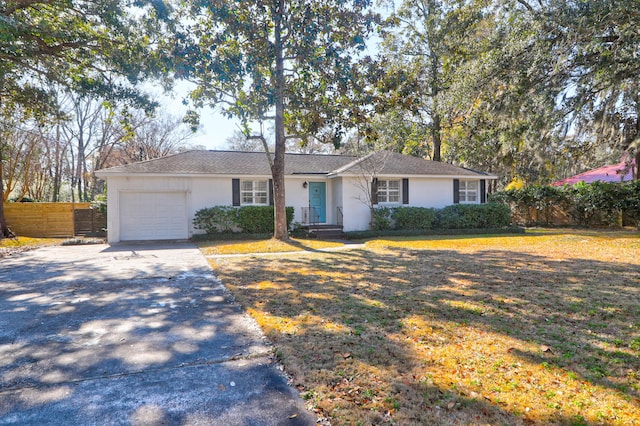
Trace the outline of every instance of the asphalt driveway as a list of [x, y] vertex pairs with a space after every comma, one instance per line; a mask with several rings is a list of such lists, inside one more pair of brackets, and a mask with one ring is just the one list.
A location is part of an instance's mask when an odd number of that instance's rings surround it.
[[304, 425], [317, 423], [271, 359], [270, 347], [257, 327], [242, 311], [214, 274], [199, 251], [190, 243], [136, 245], [93, 245], [43, 248], [0, 259], [0, 424], [80, 424], [85, 425], [124, 424], [165, 425], [182, 424], [227, 425]]

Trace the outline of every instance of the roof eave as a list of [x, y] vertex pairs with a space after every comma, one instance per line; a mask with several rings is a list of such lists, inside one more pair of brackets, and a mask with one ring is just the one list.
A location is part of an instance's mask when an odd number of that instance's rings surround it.
[[[118, 172], [96, 171], [95, 175], [100, 178], [117, 177], [178, 177], [191, 178], [195, 177], [204, 178], [271, 178], [272, 174], [232, 174], [226, 173], [222, 174], [208, 173], [174, 173], [142, 172]], [[324, 177], [329, 176], [327, 172], [292, 173], [285, 174], [285, 177], [305, 178], [308, 177]]]
[[[486, 175], [482, 174], [472, 175], [456, 175], [434, 174], [387, 174], [381, 173], [376, 175], [376, 177], [402, 178], [415, 177], [425, 178], [440, 179], [477, 179], [496, 180], [499, 178], [494, 175]], [[327, 176], [330, 178], [339, 177], [358, 177], [364, 175], [353, 173], [331, 173]]]

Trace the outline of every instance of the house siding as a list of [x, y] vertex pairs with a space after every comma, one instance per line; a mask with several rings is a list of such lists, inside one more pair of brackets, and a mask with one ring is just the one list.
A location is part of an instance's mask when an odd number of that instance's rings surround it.
[[[309, 189], [303, 187], [303, 183], [313, 181], [308, 178], [295, 176], [297, 177], [285, 177], [285, 188], [286, 206], [294, 207], [294, 223], [302, 223], [302, 207], [307, 207], [309, 203], [308, 194]], [[325, 180], [317, 180], [321, 182]]]
[[421, 178], [409, 177], [409, 206], [416, 207], [442, 208], [449, 205], [453, 204], [453, 179], [430, 178]]
[[328, 209], [332, 209], [332, 214], [335, 219], [333, 223], [337, 224], [338, 220], [338, 208], [341, 208], [343, 212], [343, 221], [344, 219], [344, 214], [343, 191], [343, 178], [339, 177], [328, 180], [332, 189], [332, 197], [330, 201]]
[[365, 230], [369, 229], [370, 217], [368, 195], [362, 188], [362, 178], [358, 177], [342, 177], [342, 202], [344, 214], [343, 221], [343, 230], [346, 232]]

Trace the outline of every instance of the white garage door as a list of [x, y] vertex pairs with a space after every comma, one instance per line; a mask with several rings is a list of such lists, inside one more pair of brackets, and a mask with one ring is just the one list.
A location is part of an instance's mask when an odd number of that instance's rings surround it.
[[188, 226], [186, 192], [174, 192], [170, 193], [158, 192], [145, 193], [123, 192], [120, 196], [120, 241], [137, 240], [188, 239]]

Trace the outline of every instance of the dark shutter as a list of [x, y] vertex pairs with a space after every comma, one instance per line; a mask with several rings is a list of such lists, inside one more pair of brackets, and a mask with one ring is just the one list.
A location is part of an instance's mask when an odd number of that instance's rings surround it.
[[269, 205], [272, 206], [274, 205], [273, 188], [273, 180], [271, 179], [269, 179], [268, 184], [268, 191], [269, 191], [268, 195], [269, 199]]
[[232, 205], [235, 206], [240, 206], [241, 202], [240, 201], [240, 179], [232, 179]]
[[409, 179], [407, 178], [403, 178], [402, 181], [402, 204], [409, 204]]
[[482, 204], [486, 203], [486, 180], [482, 179], [484, 180], [480, 180], [480, 201]]
[[377, 178], [373, 178], [371, 186], [371, 199], [372, 205], [377, 205], [378, 203], [378, 199], [377, 195], [378, 189], [378, 180]]
[[459, 204], [460, 200], [460, 196], [459, 191], [460, 187], [460, 183], [458, 179], [454, 179], [453, 182], [453, 200], [454, 204]]

